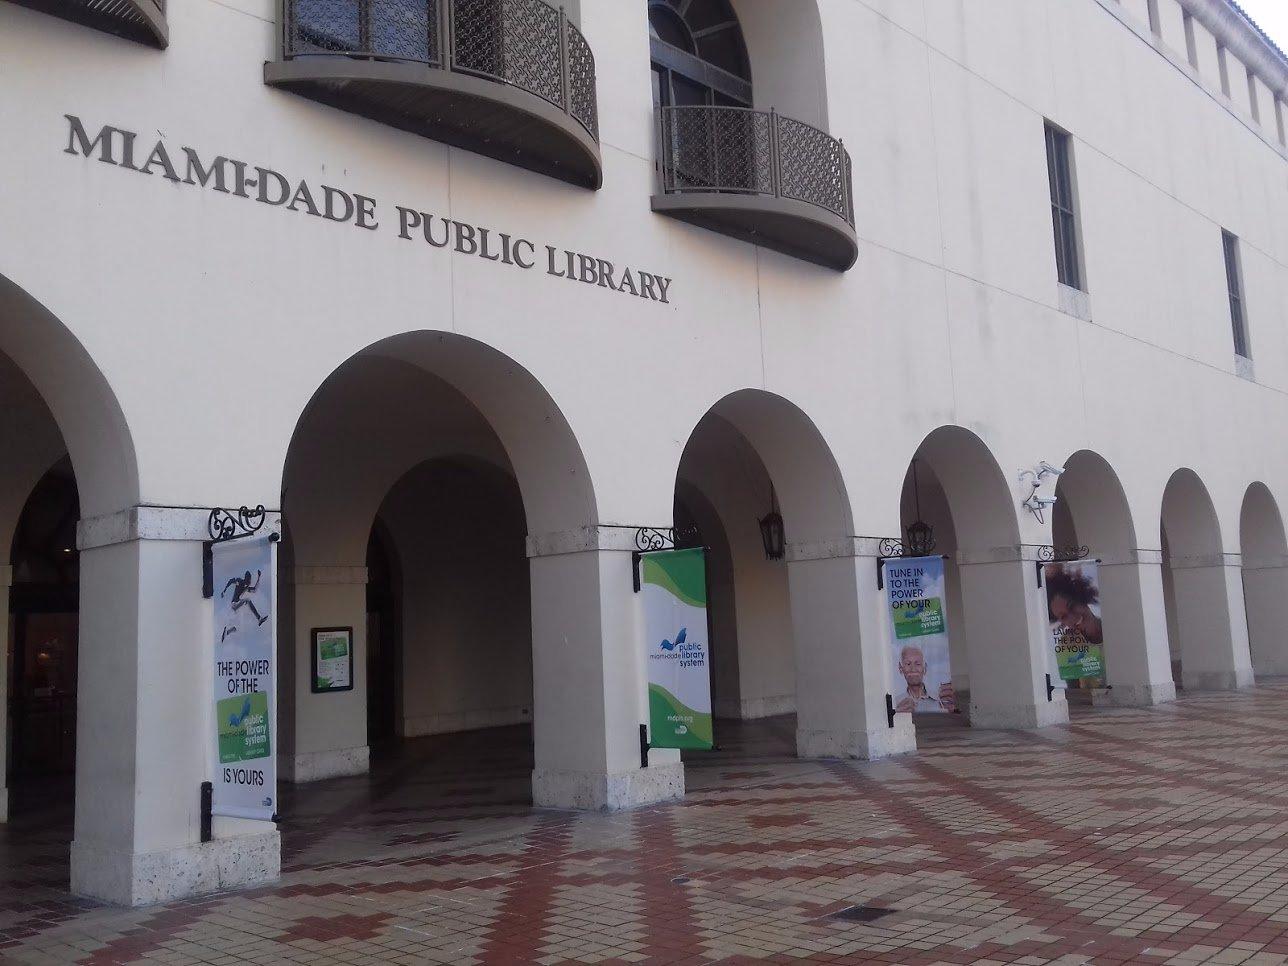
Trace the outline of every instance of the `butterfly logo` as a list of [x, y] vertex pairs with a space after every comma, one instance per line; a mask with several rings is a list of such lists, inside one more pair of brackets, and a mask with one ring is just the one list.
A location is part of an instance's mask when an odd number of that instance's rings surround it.
[[661, 648], [665, 651], [674, 651], [677, 646], [685, 642], [687, 634], [687, 628], [681, 628], [674, 642], [668, 639], [664, 639], [661, 643]]

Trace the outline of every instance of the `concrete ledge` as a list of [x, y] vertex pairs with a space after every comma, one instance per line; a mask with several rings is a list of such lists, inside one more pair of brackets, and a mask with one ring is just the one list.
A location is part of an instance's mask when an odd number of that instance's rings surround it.
[[1121, 552], [1107, 552], [1100, 555], [1100, 564], [1101, 568], [1123, 566], [1162, 565], [1163, 559], [1162, 550], [1137, 549]]
[[279, 758], [280, 779], [294, 783], [306, 783], [331, 778], [365, 774], [369, 772], [369, 746], [359, 746], [354, 748], [313, 752]]
[[1226, 567], [1240, 567], [1242, 562], [1240, 553], [1212, 553], [1183, 556], [1172, 556], [1169, 561], [1172, 570], [1217, 568]]
[[1171, 702], [1176, 700], [1176, 687], [1174, 682], [1169, 681], [1144, 684], [1115, 684], [1110, 688], [1092, 688], [1092, 703], [1094, 707], [1144, 708]]
[[1049, 702], [1007, 706], [987, 706], [972, 702], [970, 706], [969, 719], [971, 727], [983, 729], [1004, 730], [1029, 730], [1069, 723], [1068, 705], [1062, 692], [1058, 689]]
[[402, 736], [409, 738], [452, 733], [519, 724], [531, 723], [532, 718], [530, 710], [524, 707], [487, 709], [417, 715], [404, 718]]
[[804, 759], [844, 759], [875, 760], [915, 752], [917, 747], [915, 727], [910, 714], [896, 714], [894, 728], [883, 727], [869, 731], [856, 731], [842, 732], [804, 728], [797, 728], [797, 756]]
[[[110, 514], [80, 520], [77, 527], [77, 550], [85, 551], [140, 540], [160, 540], [204, 542], [211, 539], [208, 527], [211, 509], [195, 507], [168, 507], [137, 505]], [[261, 532], [264, 536], [281, 530], [281, 515], [279, 511], [267, 511]]]
[[1182, 664], [1182, 685], [1186, 691], [1230, 691], [1251, 687], [1255, 682], [1252, 668], [1241, 668], [1230, 671], [1187, 671]]
[[280, 833], [273, 829], [262, 833], [221, 839], [206, 843], [196, 843], [168, 850], [142, 853], [132, 853], [101, 848], [76, 841], [71, 844], [71, 892], [126, 907], [146, 905], [274, 881], [280, 877]]
[[[602, 551], [633, 552], [640, 549], [636, 544], [636, 535], [641, 527], [603, 526], [588, 526], [576, 529], [542, 534], [529, 534], [526, 539], [526, 554], [530, 558]], [[655, 528], [662, 531], [669, 528]]]
[[652, 764], [649, 768], [614, 774], [558, 771], [535, 769], [532, 774], [533, 805], [540, 808], [572, 809], [588, 811], [613, 811], [681, 799], [685, 792], [684, 770], [682, 762]]
[[1045, 548], [1039, 545], [1022, 544], [974, 550], [958, 550], [955, 561], [961, 566], [984, 565], [1017, 562], [1041, 562], [1040, 554]]
[[787, 562], [861, 557], [866, 558], [882, 557], [881, 546], [885, 541], [881, 538], [857, 536], [848, 536], [829, 540], [815, 541], [789, 542], [785, 549], [785, 558]]

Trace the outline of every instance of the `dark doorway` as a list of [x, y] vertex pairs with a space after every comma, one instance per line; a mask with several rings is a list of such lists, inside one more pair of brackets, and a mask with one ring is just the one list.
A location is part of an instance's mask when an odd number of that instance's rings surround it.
[[8, 685], [9, 776], [11, 783], [26, 778], [70, 775], [74, 772], [75, 758], [78, 630], [78, 556], [75, 541], [79, 509], [78, 491], [70, 463], [66, 458], [53, 467], [36, 485], [20, 516], [11, 547], [13, 583], [10, 591]]

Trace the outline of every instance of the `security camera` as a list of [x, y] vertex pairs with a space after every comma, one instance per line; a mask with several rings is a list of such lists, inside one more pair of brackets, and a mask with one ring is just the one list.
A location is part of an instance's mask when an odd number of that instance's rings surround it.
[[1036, 495], [1032, 498], [1039, 506], [1044, 508], [1054, 506], [1057, 502], [1057, 498], [1053, 496], [1042, 496]]
[[1050, 474], [1058, 477], [1065, 472], [1065, 468], [1054, 466], [1044, 459], [1038, 463], [1038, 468], [1042, 475]]

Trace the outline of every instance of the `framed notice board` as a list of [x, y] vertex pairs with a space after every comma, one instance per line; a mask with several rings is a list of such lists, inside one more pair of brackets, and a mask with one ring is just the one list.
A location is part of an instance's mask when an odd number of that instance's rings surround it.
[[311, 633], [311, 689], [313, 693], [324, 693], [348, 691], [353, 690], [353, 627], [331, 627], [327, 628], [312, 628]]

